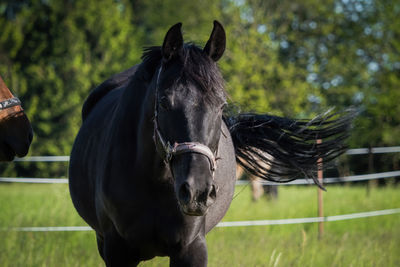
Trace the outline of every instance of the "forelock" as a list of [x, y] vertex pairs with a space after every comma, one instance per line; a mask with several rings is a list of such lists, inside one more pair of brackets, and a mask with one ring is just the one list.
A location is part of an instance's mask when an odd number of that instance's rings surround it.
[[203, 94], [206, 100], [212, 103], [225, 102], [226, 100], [226, 93], [224, 89], [224, 81], [220, 71], [216, 63], [197, 46], [191, 43], [185, 45], [183, 51], [183, 70], [181, 78], [183, 82], [194, 84]]
[[[195, 85], [193, 86], [187, 86], [188, 90], [194, 87], [200, 90], [205, 100], [210, 103], [215, 104], [226, 102], [227, 95], [224, 86], [224, 81], [220, 71], [216, 63], [199, 47], [192, 43], [188, 43], [184, 45], [181, 57], [183, 65], [182, 74], [176, 79], [176, 83], [182, 83], [185, 85]], [[154, 74], [157, 68], [154, 64], [156, 62], [161, 63], [161, 47], [152, 47], [148, 48], [145, 48], [142, 58], [144, 64], [150, 65], [153, 73]]]

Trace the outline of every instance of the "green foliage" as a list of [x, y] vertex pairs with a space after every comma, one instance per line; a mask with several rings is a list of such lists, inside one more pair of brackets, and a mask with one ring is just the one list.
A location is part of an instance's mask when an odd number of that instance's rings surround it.
[[144, 44], [147, 46], [162, 45], [166, 32], [171, 26], [179, 22], [183, 23], [183, 30], [185, 42], [190, 41], [201, 44], [205, 44], [211, 32], [213, 20], [221, 18], [221, 1], [206, 0], [196, 1], [174, 0], [155, 0], [151, 1], [137, 0], [131, 0], [134, 14], [133, 19], [133, 23], [146, 33], [144, 36]]
[[[81, 122], [80, 111], [84, 100], [93, 88], [111, 75], [119, 72], [139, 62], [143, 46], [161, 45], [166, 31], [173, 23], [182, 22], [186, 41], [194, 41], [203, 46], [209, 36], [214, 18], [220, 20], [227, 30], [227, 51], [219, 63], [225, 79], [230, 101], [238, 105], [242, 111], [268, 112], [273, 114], [300, 118], [311, 117], [333, 106], [340, 110], [354, 105], [360, 112], [351, 140], [351, 147], [399, 145], [400, 127], [399, 111], [400, 61], [399, 51], [400, 19], [400, 5], [395, 1], [368, 1], [310, 0], [300, 1], [229, 0], [211, 1], [157, 0], [153, 1], [135, 0], [20, 1], [0, 2], [0, 74], [9, 86], [21, 99], [34, 128], [35, 135], [30, 155], [68, 155]], [[65, 176], [65, 165], [38, 163], [0, 166], [3, 175], [56, 176]]]
[[[327, 1], [311, 0], [296, 2], [287, 0], [277, 1], [248, 0], [242, 8], [249, 15], [252, 22], [264, 27], [273, 41], [279, 43], [279, 62], [283, 64], [293, 64], [295, 69], [300, 70], [301, 80], [306, 80], [311, 89], [306, 90], [307, 94], [311, 94], [308, 100], [314, 103], [313, 108], [319, 112], [333, 105], [340, 109], [354, 106], [361, 112], [350, 144], [354, 147], [398, 145], [399, 141], [396, 134], [399, 130], [398, 110], [397, 98], [398, 94], [400, 66], [399, 50], [399, 23], [400, 7], [397, 1], [343, 1], [331, 0]], [[307, 106], [302, 107], [308, 111]]]
[[[84, 100], [91, 89], [113, 74], [121, 71], [137, 63], [141, 54], [141, 33], [130, 23], [132, 16], [130, 4], [122, 1], [117, 4], [113, 0], [64, 2], [56, 1], [37, 1], [24, 5], [14, 17], [10, 19], [3, 15], [0, 21], [0, 28], [6, 29], [1, 36], [0, 54], [5, 60], [0, 62], [0, 70], [10, 88], [22, 98], [23, 105], [33, 125], [35, 137], [31, 147], [31, 154], [36, 155], [69, 155], [74, 138], [80, 126], [80, 111]], [[41, 177], [51, 176], [64, 174], [63, 168], [52, 165], [36, 164], [30, 168], [31, 173], [40, 173]]]
[[[305, 113], [309, 112], [311, 104], [307, 99], [308, 94], [313, 90], [304, 78], [304, 71], [297, 69], [295, 65], [291, 63], [282, 63], [279, 58], [279, 45], [266, 34], [260, 30], [257, 23], [250, 23], [242, 20], [234, 21], [231, 17], [226, 27], [228, 41], [226, 54], [220, 65], [227, 83], [227, 89], [231, 97], [231, 100], [236, 103], [246, 111], [267, 112], [280, 115], [304, 117]], [[240, 14], [240, 8], [236, 12]], [[237, 14], [236, 19], [241, 17]]]

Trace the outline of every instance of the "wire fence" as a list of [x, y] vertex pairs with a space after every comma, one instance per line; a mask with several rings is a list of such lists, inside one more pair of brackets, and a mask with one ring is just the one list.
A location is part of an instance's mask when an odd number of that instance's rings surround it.
[[18, 158], [14, 159], [14, 162], [69, 162], [70, 157], [68, 156], [32, 156], [30, 157]]
[[399, 153], [400, 151], [400, 146], [395, 146], [391, 147], [381, 147], [365, 148], [361, 148], [351, 149], [347, 150], [345, 154], [350, 155], [357, 155], [368, 154], [372, 153], [373, 154], [392, 153]]
[[[363, 181], [396, 177], [400, 177], [400, 171], [391, 171], [393, 172], [372, 173], [374, 174], [357, 175], [342, 177], [338, 177], [324, 178], [323, 181], [324, 184], [351, 182]], [[17, 183], [27, 183], [56, 184], [68, 184], [68, 178], [39, 178], [17, 177], [0, 177], [0, 182]], [[400, 153], [400, 146], [394, 146], [392, 147], [384, 147], [362, 148], [351, 149], [347, 150], [345, 154], [350, 155], [378, 154], [385, 153]], [[18, 158], [13, 161], [17, 162], [69, 162], [69, 156], [30, 156], [32, 157]], [[278, 183], [267, 181], [259, 181], [263, 185], [303, 185], [314, 184], [310, 179], [299, 179], [286, 183]], [[236, 182], [236, 185], [245, 185], [250, 182], [246, 180], [241, 180]]]
[[[366, 148], [362, 148], [350, 149], [345, 152], [346, 155], [359, 155], [368, 154], [373, 153], [371, 154], [393, 153], [399, 153], [400, 151], [400, 146], [394, 146], [392, 147], [380, 147]], [[18, 162], [69, 162], [69, 156], [30, 156], [32, 157], [17, 158], [13, 161]]]
[[[229, 222], [220, 222], [216, 227], [239, 227], [254, 226], [281, 225], [311, 223], [317, 223], [337, 221], [396, 214], [400, 214], [400, 207], [393, 209], [389, 209], [356, 213], [321, 217], [296, 218], [288, 219], [266, 220], [239, 221]], [[385, 172], [360, 175], [356, 175], [343, 177], [323, 178], [323, 184], [363, 181], [396, 177], [400, 177], [400, 171]], [[44, 232], [75, 231], [92, 231], [93, 229], [87, 226], [66, 226], [64, 227], [18, 227], [0, 228], [0, 231]], [[0, 182], [19, 183], [64, 184], [68, 183], [68, 178], [29, 178], [7, 177], [0, 177]], [[383, 153], [400, 153], [400, 146], [395, 147], [386, 147], [366, 148], [350, 149], [345, 153], [349, 155], [378, 154]], [[31, 156], [33, 157], [19, 158], [14, 161], [18, 162], [69, 162], [69, 156]], [[266, 181], [259, 182], [264, 185], [303, 185], [314, 184], [310, 179], [299, 179], [286, 183], [277, 183]], [[237, 181], [235, 185], [246, 185], [250, 181]]]
[[[322, 179], [324, 184], [338, 183], [351, 182], [363, 181], [381, 179], [399, 177], [400, 175], [400, 171], [389, 171], [391, 172], [372, 173], [374, 174], [357, 175], [341, 177], [326, 178]], [[56, 184], [68, 184], [68, 178], [32, 178], [10, 177], [0, 177], [0, 182], [19, 183], [33, 183]], [[312, 185], [313, 181], [310, 179], [300, 179], [285, 183], [279, 183], [266, 181], [262, 181], [258, 182], [264, 185]], [[250, 182], [247, 180], [240, 180], [236, 182], [236, 185], [246, 185]]]
[[[222, 222], [218, 223], [216, 227], [239, 227], [260, 226], [283, 225], [298, 224], [311, 223], [326, 222], [339, 221], [363, 218], [380, 216], [387, 215], [400, 214], [400, 208], [396, 208], [394, 209], [389, 209], [347, 214], [330, 216], [320, 217], [295, 218], [289, 219], [262, 220], [242, 221]], [[79, 231], [92, 231], [93, 229], [88, 226], [62, 226], [60, 227], [22, 227], [0, 228], [0, 231], [6, 231], [29, 232], [56, 232]]]

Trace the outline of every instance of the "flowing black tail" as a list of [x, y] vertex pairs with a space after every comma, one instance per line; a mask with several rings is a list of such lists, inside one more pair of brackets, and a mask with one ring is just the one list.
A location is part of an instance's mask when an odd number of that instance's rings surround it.
[[[352, 121], [355, 116], [354, 110], [347, 110], [340, 113], [333, 113], [329, 111], [311, 120], [297, 120], [269, 115], [247, 114], [240, 114], [236, 116], [224, 117], [226, 123], [232, 136], [235, 148], [237, 161], [250, 173], [264, 179], [276, 182], [287, 182], [303, 176], [310, 178], [319, 186], [322, 187], [315, 176], [318, 167], [317, 160], [322, 157], [324, 164], [334, 159], [346, 151], [347, 146], [344, 143], [350, 132]], [[322, 144], [317, 144], [317, 139], [322, 139]]]

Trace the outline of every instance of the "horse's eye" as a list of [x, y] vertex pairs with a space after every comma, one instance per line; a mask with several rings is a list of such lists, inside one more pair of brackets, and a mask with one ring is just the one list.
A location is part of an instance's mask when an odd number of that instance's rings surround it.
[[167, 97], [163, 96], [163, 98], [162, 96], [159, 102], [160, 107], [164, 109], [164, 110], [168, 110], [170, 109], [170, 105], [169, 101]]

